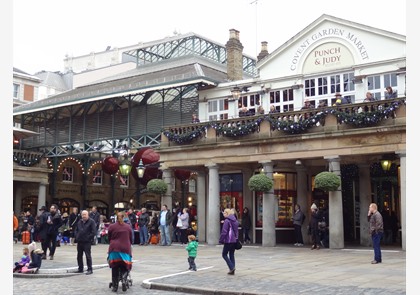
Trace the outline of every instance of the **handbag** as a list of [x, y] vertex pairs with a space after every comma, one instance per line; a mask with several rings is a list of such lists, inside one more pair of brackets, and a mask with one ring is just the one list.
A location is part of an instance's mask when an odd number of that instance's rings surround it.
[[182, 226], [182, 221], [179, 217], [177, 221], [176, 227], [181, 228]]
[[237, 239], [235, 244], [235, 248], [236, 250], [240, 250], [242, 247], [242, 243], [238, 240], [240, 239]]

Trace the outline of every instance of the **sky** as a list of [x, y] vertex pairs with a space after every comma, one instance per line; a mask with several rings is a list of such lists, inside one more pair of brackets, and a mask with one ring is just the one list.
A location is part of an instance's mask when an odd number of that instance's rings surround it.
[[322, 15], [326, 14], [399, 34], [406, 35], [406, 1], [384, 0], [354, 0], [350, 1], [312, 0], [291, 1], [271, 0], [214, 0], [210, 1], [194, 0], [158, 0], [148, 1], [134, 0], [112, 1], [108, 0], [70, 1], [44, 0], [40, 1], [26, 0], [13, 0], [13, 66], [30, 74], [43, 70], [52, 71], [64, 71], [64, 56], [78, 56], [105, 50], [109, 45], [111, 48], [128, 46], [143, 42], [148, 42], [174, 35], [174, 31], [182, 34], [193, 32], [225, 45], [229, 38], [229, 29], [237, 29], [240, 33], [240, 39], [244, 47], [244, 53], [256, 57], [260, 50], [262, 41], [268, 42], [268, 51], [272, 52]]

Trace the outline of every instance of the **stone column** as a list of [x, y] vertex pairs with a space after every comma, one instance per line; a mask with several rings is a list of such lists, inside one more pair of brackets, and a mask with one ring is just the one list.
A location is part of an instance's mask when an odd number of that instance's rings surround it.
[[21, 210], [22, 200], [22, 186], [18, 185], [17, 184], [14, 188], [14, 193], [15, 195], [13, 207], [15, 209], [13, 209], [16, 216], [19, 216], [20, 213], [22, 209]]
[[251, 225], [250, 236], [252, 243], [255, 243], [255, 222], [256, 218], [255, 213], [255, 208], [254, 206], [255, 202], [253, 198], [253, 192], [249, 189], [248, 184], [248, 182], [250, 178], [253, 174], [253, 170], [249, 169], [246, 169], [242, 171], [243, 175], [243, 201], [244, 201], [243, 205], [244, 207], [248, 207], [250, 216], [251, 218]]
[[[38, 215], [40, 215], [40, 213], [43, 213], [38, 210], [43, 206], [46, 206], [46, 185], [48, 184], [42, 183], [39, 184], [38, 201], [38, 209], [36, 213]], [[49, 210], [48, 208], [47, 210]]]
[[400, 159], [400, 171], [399, 169], [400, 177], [400, 203], [401, 213], [400, 220], [401, 230], [401, 234], [402, 250], [406, 250], [406, 195], [406, 151], [404, 150], [405, 151], [400, 151], [396, 152]]
[[[274, 187], [270, 191], [263, 194], [263, 222], [262, 245], [264, 247], [274, 247], [276, 244], [276, 239], [275, 222], [277, 219], [275, 213], [278, 209], [278, 205], [275, 199], [274, 194]], [[264, 173], [271, 179], [273, 179], [273, 163], [270, 161], [259, 162], [263, 165]]]
[[359, 209], [360, 225], [360, 246], [372, 246], [372, 242], [369, 233], [369, 224], [367, 218], [368, 209], [370, 204], [372, 200], [372, 194], [370, 174], [370, 164], [360, 164], [359, 167], [359, 185], [360, 193], [359, 191], [360, 199]]
[[162, 195], [161, 200], [161, 205], [165, 204], [168, 206], [168, 210], [172, 212], [172, 189], [173, 191], [172, 184], [172, 170], [170, 169], [163, 169], [162, 174], [162, 178], [167, 185], [168, 186], [167, 189], [166, 193]]
[[[329, 247], [332, 249], [339, 249], [344, 248], [344, 228], [343, 219], [342, 196], [341, 185], [336, 191], [329, 192]], [[331, 157], [324, 157], [329, 163], [329, 171], [333, 172], [341, 178], [340, 164], [340, 160], [339, 156], [333, 156]]]
[[206, 190], [205, 173], [200, 171], [197, 174], [197, 208], [198, 228], [197, 232], [198, 238], [200, 242], [205, 242], [206, 240], [206, 225], [207, 221], [206, 216]]
[[296, 164], [297, 178], [297, 204], [299, 204], [301, 208], [301, 211], [305, 214], [306, 218], [304, 224], [302, 224], [302, 235], [304, 244], [310, 244], [310, 236], [307, 235], [307, 226], [309, 223], [310, 217], [310, 213], [307, 208], [308, 200], [307, 201], [308, 189], [308, 185], [307, 170], [305, 166], [301, 164]]
[[208, 214], [207, 218], [208, 222], [207, 243], [210, 245], [216, 245], [219, 243], [220, 231], [220, 189], [218, 165], [216, 164], [205, 165], [209, 168], [209, 173], [208, 204]]

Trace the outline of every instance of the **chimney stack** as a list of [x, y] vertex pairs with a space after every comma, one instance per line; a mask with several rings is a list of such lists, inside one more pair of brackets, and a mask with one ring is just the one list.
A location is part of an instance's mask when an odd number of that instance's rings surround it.
[[261, 44], [261, 51], [258, 55], [257, 58], [257, 62], [258, 62], [268, 55], [269, 54], [267, 49], [267, 45], [268, 43], [266, 41], [262, 41]]
[[230, 36], [228, 42], [226, 43], [227, 61], [227, 76], [228, 80], [232, 81], [241, 80], [243, 79], [243, 63], [242, 58], [243, 60], [242, 52], [243, 54], [243, 46], [239, 39], [239, 31], [234, 29], [230, 29]]

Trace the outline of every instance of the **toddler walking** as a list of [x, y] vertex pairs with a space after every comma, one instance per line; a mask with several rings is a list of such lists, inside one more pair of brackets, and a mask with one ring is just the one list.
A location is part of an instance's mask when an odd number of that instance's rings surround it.
[[197, 243], [195, 235], [188, 235], [188, 244], [186, 247], [187, 253], [188, 251], [188, 256], [189, 270], [197, 271], [195, 261], [195, 259], [197, 255], [198, 245], [198, 241]]

